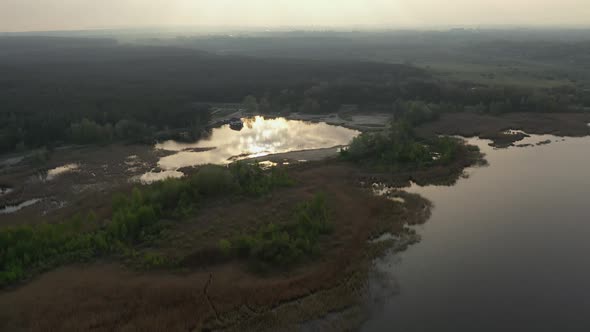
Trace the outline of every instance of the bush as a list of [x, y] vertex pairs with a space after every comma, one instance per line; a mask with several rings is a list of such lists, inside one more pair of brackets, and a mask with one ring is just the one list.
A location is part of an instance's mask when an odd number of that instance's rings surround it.
[[23, 226], [3, 228], [0, 232], [0, 285], [5, 285], [19, 280], [26, 276], [26, 271], [31, 268], [53, 265], [60, 261], [85, 260], [105, 250], [105, 246], [92, 231], [85, 232], [87, 220], [93, 218], [91, 214], [87, 219], [77, 216], [72, 218], [65, 222], [57, 224], [42, 224], [35, 226]]
[[170, 262], [168, 261], [166, 257], [161, 254], [148, 252], [143, 255], [140, 260], [140, 264], [142, 268], [149, 269], [156, 269], [166, 267], [170, 265]]
[[245, 194], [257, 196], [265, 194], [277, 187], [289, 186], [293, 185], [293, 181], [283, 169], [273, 168], [269, 172], [265, 172], [257, 163], [236, 162], [229, 166], [230, 171], [239, 186], [239, 191]]
[[348, 149], [341, 153], [342, 158], [353, 161], [366, 164], [371, 167], [390, 171], [394, 170], [430, 166], [440, 164], [447, 164], [454, 161], [464, 146], [458, 139], [447, 137], [437, 137], [425, 140], [415, 136], [412, 128], [408, 122], [399, 121], [391, 124], [389, 131], [377, 133], [364, 133], [353, 139]]
[[285, 224], [270, 223], [263, 226], [253, 235], [245, 235], [238, 237], [232, 241], [222, 240], [220, 244], [220, 249], [227, 250], [227, 246], [231, 245], [231, 251], [238, 257], [253, 259], [255, 262], [259, 262], [273, 266], [285, 267], [300, 262], [304, 259], [312, 257], [319, 253], [319, 240], [322, 235], [329, 234], [332, 230], [329, 220], [329, 216], [325, 195], [318, 194], [310, 201], [299, 204], [293, 213], [291, 221]]
[[231, 255], [232, 245], [232, 244], [229, 240], [223, 239], [219, 241], [219, 247], [223, 254], [227, 256]]
[[199, 193], [206, 196], [216, 196], [224, 194], [231, 194], [236, 192], [238, 188], [238, 185], [232, 174], [227, 167], [212, 165], [207, 165], [200, 168], [195, 175], [190, 178], [190, 185], [198, 189]]

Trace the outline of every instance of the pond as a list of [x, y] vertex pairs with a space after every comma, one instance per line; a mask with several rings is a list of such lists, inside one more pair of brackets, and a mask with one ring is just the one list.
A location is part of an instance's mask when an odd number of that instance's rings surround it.
[[13, 188], [7, 187], [1, 187], [0, 185], [0, 196], [8, 195], [9, 194], [13, 192], [14, 190]]
[[80, 166], [79, 164], [71, 163], [72, 164], [68, 164], [64, 165], [51, 169], [48, 170], [46, 175], [43, 180], [46, 181], [50, 181], [54, 180], [58, 177], [65, 174], [79, 170]]
[[[485, 140], [469, 139], [470, 143], [478, 145], [487, 156], [490, 166], [468, 170], [470, 178], [462, 179], [453, 187], [410, 187], [407, 191], [420, 194], [435, 203], [431, 218], [426, 224], [415, 228], [423, 240], [401, 253], [391, 253], [375, 261], [375, 271], [379, 278], [370, 282], [376, 284], [383, 283], [383, 278], [396, 289], [386, 291], [382, 288], [374, 287], [379, 292], [372, 295], [371, 317], [363, 326], [362, 331], [585, 331], [590, 328], [590, 259], [584, 256], [590, 253], [590, 154], [590, 138], [562, 138], [545, 135], [530, 137], [519, 143], [533, 146], [494, 150]], [[547, 140], [552, 142], [546, 145], [536, 145]]]
[[[195, 143], [184, 143], [173, 141], [168, 141], [157, 144], [156, 149], [176, 152], [171, 155], [161, 158], [158, 163], [159, 168], [166, 172], [175, 171], [181, 168], [206, 164], [227, 164], [233, 161], [270, 155], [297, 151], [333, 148], [332, 155], [338, 152], [337, 147], [347, 145], [355, 137], [360, 134], [360, 132], [342, 127], [320, 123], [292, 120], [288, 120], [284, 118], [265, 118], [261, 116], [242, 119], [244, 126], [241, 130], [234, 130], [228, 125], [213, 129], [210, 136]], [[167, 173], [173, 176], [178, 173]], [[327, 156], [322, 152], [321, 157]]]
[[32, 199], [22, 202], [18, 204], [5, 206], [1, 208], [0, 209], [0, 215], [3, 214], [9, 214], [14, 213], [25, 208], [36, 204], [42, 201], [42, 199], [39, 199], [35, 198], [37, 199]]

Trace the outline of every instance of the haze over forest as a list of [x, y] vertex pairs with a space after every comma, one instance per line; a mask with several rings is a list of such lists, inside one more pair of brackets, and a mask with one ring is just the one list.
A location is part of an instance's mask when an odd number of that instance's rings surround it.
[[407, 332], [588, 331], [590, 286], [588, 187], [590, 175], [590, 0], [0, 0], [0, 331], [314, 331]]
[[0, 2], [0, 31], [8, 32], [27, 31], [70, 30], [100, 28], [132, 28], [150, 26], [209, 26], [224, 27], [329, 26], [336, 27], [363, 26], [408, 27], [506, 25], [567, 25], [588, 25], [590, 21], [590, 6], [586, 0], [517, 0], [452, 0], [448, 1], [430, 0], [344, 0], [340, 1], [322, 0], [251, 0], [247, 1], [221, 0], [216, 1], [168, 0], [4, 0]]

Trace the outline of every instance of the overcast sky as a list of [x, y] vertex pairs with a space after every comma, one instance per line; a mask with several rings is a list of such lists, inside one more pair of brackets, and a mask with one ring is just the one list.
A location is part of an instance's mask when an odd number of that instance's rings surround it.
[[0, 31], [63, 30], [93, 28], [153, 26], [166, 25], [249, 26], [335, 26], [358, 25], [422, 26], [449, 25], [481, 25], [498, 24], [521, 25], [590, 25], [590, 0], [0, 0]]

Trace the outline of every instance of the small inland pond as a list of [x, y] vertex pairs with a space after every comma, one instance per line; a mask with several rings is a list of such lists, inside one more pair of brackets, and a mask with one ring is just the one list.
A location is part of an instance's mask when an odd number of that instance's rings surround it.
[[[204, 138], [194, 143], [183, 143], [175, 141], [168, 141], [157, 144], [156, 149], [175, 152], [174, 154], [161, 158], [158, 163], [159, 168], [163, 170], [162, 175], [151, 173], [145, 174], [145, 178], [177, 177], [182, 175], [177, 169], [206, 164], [227, 164], [237, 160], [260, 157], [269, 155], [289, 152], [333, 148], [329, 153], [336, 154], [340, 146], [348, 145], [353, 138], [360, 134], [360, 132], [339, 126], [280, 118], [265, 118], [261, 116], [242, 119], [244, 127], [236, 131], [228, 125], [213, 129], [209, 137]], [[320, 157], [327, 156], [323, 152]]]
[[[425, 225], [415, 227], [422, 241], [399, 253], [390, 253], [375, 261], [375, 275], [387, 279], [396, 289], [383, 299], [383, 294], [373, 294], [369, 320], [362, 327], [362, 331], [583, 331], [590, 331], [590, 260], [587, 256], [590, 252], [590, 138], [563, 138], [544, 135], [526, 138], [527, 147], [513, 147], [506, 149], [494, 149], [488, 146], [489, 141], [469, 138], [468, 142], [479, 146], [489, 162], [489, 166], [469, 169], [469, 177], [450, 187], [436, 186], [405, 188], [410, 192], [417, 193], [433, 202], [432, 216]], [[548, 140], [552, 143], [538, 145]], [[384, 282], [375, 278], [374, 283]]]

